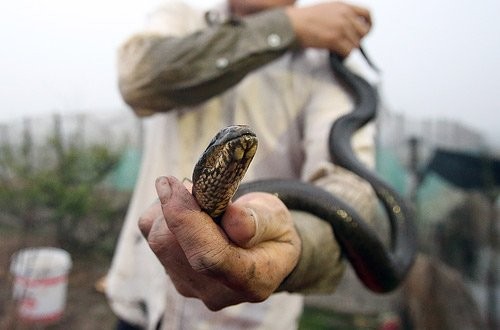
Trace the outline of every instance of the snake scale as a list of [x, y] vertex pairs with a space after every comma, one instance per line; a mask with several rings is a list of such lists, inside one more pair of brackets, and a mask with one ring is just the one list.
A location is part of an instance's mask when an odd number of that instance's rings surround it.
[[403, 199], [386, 183], [357, 159], [351, 147], [351, 139], [354, 133], [375, 117], [378, 103], [378, 95], [375, 89], [365, 80], [348, 69], [340, 58], [334, 54], [330, 54], [329, 63], [335, 77], [343, 83], [355, 102], [353, 111], [337, 119], [331, 127], [328, 144], [332, 162], [349, 170], [370, 183], [387, 214], [390, 225], [390, 244], [387, 248], [380, 239], [351, 206], [317, 186], [298, 180], [271, 179], [239, 184], [257, 149], [257, 138], [248, 126], [230, 126], [220, 131], [211, 142], [193, 170], [193, 194], [203, 210], [216, 219], [221, 216], [230, 200], [246, 193], [256, 191], [272, 193], [278, 196], [289, 209], [308, 212], [328, 222], [333, 228], [336, 238], [339, 242], [344, 256], [348, 259], [362, 283], [373, 292], [381, 293], [390, 292], [399, 286], [404, 279], [412, 264], [416, 253], [416, 242], [415, 227], [411, 211]]

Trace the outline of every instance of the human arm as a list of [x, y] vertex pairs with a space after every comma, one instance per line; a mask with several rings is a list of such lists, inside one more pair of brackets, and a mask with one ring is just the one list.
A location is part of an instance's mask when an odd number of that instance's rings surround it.
[[[331, 2], [308, 7], [291, 7], [274, 9], [248, 16], [231, 19], [223, 23], [204, 28], [194, 28], [175, 23], [181, 17], [186, 17], [185, 9], [181, 12], [168, 9], [159, 12], [160, 28], [138, 34], [129, 39], [119, 50], [118, 59], [119, 87], [124, 99], [139, 115], [167, 111], [175, 107], [196, 104], [222, 92], [237, 83], [252, 70], [259, 68], [289, 51], [301, 47], [325, 48], [345, 56], [354, 48], [359, 45], [359, 41], [369, 30], [371, 26], [370, 14], [365, 9], [339, 2]], [[169, 28], [172, 21], [177, 25], [181, 25], [180, 31], [173, 31]]]
[[[234, 18], [223, 23], [210, 26], [182, 36], [173, 36], [170, 31], [157, 30], [153, 33], [149, 32], [137, 34], [128, 40], [119, 50], [118, 59], [119, 87], [124, 99], [135, 111], [140, 113], [147, 109], [149, 113], [167, 111], [175, 107], [191, 105], [201, 102], [224, 91], [241, 80], [247, 73], [272, 61], [293, 47], [295, 39], [289, 20], [282, 9], [277, 9], [242, 18]], [[173, 15], [168, 11], [168, 18]]]

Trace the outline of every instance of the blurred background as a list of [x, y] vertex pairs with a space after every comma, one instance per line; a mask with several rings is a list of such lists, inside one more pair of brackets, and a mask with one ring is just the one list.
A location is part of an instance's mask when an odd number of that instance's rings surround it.
[[[364, 292], [355, 279], [347, 279], [334, 297], [310, 297], [301, 325], [305, 329], [376, 329], [382, 327], [456, 329], [452, 324], [462, 323], [464, 329], [498, 329], [500, 323], [498, 186], [500, 182], [500, 98], [497, 91], [500, 84], [500, 44], [495, 41], [500, 22], [496, 17], [500, 9], [499, 1], [364, 1], [354, 1], [372, 9], [374, 27], [363, 46], [381, 71], [381, 109], [377, 122], [377, 171], [415, 205], [421, 253], [407, 284], [394, 295], [379, 297]], [[0, 289], [0, 327], [21, 327], [13, 322], [11, 256], [21, 248], [32, 246], [56, 246], [71, 252], [73, 263], [69, 278], [68, 299], [65, 315], [52, 329], [110, 329], [115, 322], [102, 293], [101, 280], [106, 273], [137, 174], [141, 153], [142, 125], [121, 100], [116, 85], [115, 53], [118, 46], [127, 36], [141, 28], [147, 13], [163, 1], [113, 0], [104, 1], [19, 0], [0, 3], [0, 69]], [[207, 7], [216, 1], [192, 1], [195, 5]], [[299, 1], [300, 6], [319, 1]]]

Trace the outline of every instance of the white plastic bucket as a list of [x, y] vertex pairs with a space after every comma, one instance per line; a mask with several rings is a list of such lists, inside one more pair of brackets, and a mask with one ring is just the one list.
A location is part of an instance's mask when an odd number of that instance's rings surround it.
[[14, 277], [13, 295], [18, 307], [17, 311], [20, 318], [23, 322], [47, 324], [57, 322], [61, 317], [65, 308], [67, 289], [67, 276], [72, 264], [70, 255], [66, 251], [55, 248], [27, 248], [19, 251], [13, 255], [10, 270]]

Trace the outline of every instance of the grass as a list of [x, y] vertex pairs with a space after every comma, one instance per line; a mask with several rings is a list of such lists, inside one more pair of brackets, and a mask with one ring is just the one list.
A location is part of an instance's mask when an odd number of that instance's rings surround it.
[[380, 327], [380, 320], [375, 316], [343, 313], [329, 310], [311, 307], [305, 307], [299, 325], [299, 330], [324, 330], [328, 329], [343, 330], [377, 329]]

